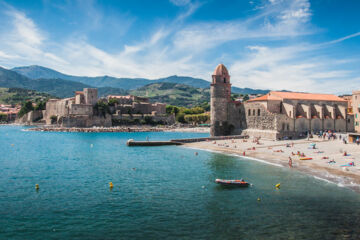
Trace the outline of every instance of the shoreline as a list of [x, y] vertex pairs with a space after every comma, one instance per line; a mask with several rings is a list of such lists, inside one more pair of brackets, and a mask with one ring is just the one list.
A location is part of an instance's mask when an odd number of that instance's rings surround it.
[[99, 127], [83, 128], [75, 127], [71, 128], [59, 127], [42, 127], [34, 126], [36, 127], [26, 129], [26, 131], [30, 131], [51, 132], [85, 132], [89, 133], [96, 132], [96, 133], [103, 132], [187, 132], [204, 133], [208, 133], [209, 129], [204, 128], [200, 128], [194, 127], [195, 128], [187, 127], [165, 127], [137, 126], [128, 126], [106, 127]]
[[[347, 148], [359, 150], [357, 152], [352, 151], [352, 155], [351, 161], [355, 162], [355, 166], [349, 167], [340, 167], [343, 163], [348, 162], [350, 158], [341, 159], [341, 157], [331, 152], [326, 151], [328, 147], [334, 149], [333, 145], [337, 145], [339, 147], [344, 147], [340, 141], [321, 141], [313, 140], [309, 141], [305, 140], [283, 141], [281, 143], [276, 141], [261, 141], [262, 145], [256, 145], [255, 149], [256, 150], [249, 150], [248, 146], [255, 146], [250, 140], [246, 143], [238, 140], [223, 140], [217, 141], [215, 145], [213, 142], [191, 143], [187, 143], [183, 145], [184, 147], [223, 154], [244, 158], [248, 160], [256, 161], [275, 166], [289, 168], [288, 160], [289, 155], [292, 159], [293, 164], [291, 170], [297, 171], [329, 183], [335, 184], [340, 187], [345, 187], [354, 191], [360, 194], [360, 160], [359, 162], [359, 166], [357, 165], [358, 161], [354, 159], [360, 159], [360, 147], [353, 144], [347, 144]], [[329, 155], [329, 159], [323, 160], [321, 155], [314, 156], [313, 160], [305, 161], [300, 160], [295, 156], [291, 155], [291, 152], [307, 149], [306, 155], [313, 158], [310, 154], [311, 150], [307, 146], [312, 143], [316, 143], [320, 147], [315, 150], [326, 149], [323, 154], [325, 155]], [[336, 164], [331, 164], [326, 162], [336, 158]], [[293, 143], [294, 147], [285, 147], [289, 143]], [[245, 150], [245, 156], [242, 155]]]

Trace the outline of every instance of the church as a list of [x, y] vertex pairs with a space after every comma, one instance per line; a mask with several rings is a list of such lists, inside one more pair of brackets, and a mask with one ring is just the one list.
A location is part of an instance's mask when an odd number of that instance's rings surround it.
[[339, 132], [350, 132], [354, 131], [354, 122], [353, 115], [348, 114], [347, 109], [347, 101], [335, 95], [329, 94], [323, 94], [292, 92], [287, 92], [271, 91], [266, 95], [244, 102], [240, 102], [231, 100], [231, 89], [230, 76], [227, 69], [223, 64], [219, 64], [216, 68], [212, 76], [212, 81], [210, 86], [211, 104], [211, 135], [216, 136], [239, 135], [246, 135], [271, 139], [280, 139], [289, 138], [294, 139], [305, 135], [309, 132], [316, 133], [316, 132], [329, 130]]

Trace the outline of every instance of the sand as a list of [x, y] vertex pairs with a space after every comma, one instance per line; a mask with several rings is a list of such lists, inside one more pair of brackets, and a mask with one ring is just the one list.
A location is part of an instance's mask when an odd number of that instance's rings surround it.
[[[245, 157], [259, 159], [275, 165], [290, 168], [289, 163], [289, 156], [292, 160], [292, 169], [300, 171], [313, 176], [351, 189], [360, 192], [360, 147], [355, 144], [345, 144], [340, 140], [324, 140], [316, 138], [308, 140], [290, 140], [282, 141], [260, 140], [259, 143], [253, 142], [254, 139], [241, 140], [243, 139], [190, 143], [184, 145], [187, 147], [214, 151], [231, 154], [237, 154], [241, 157], [245, 151]], [[298, 151], [307, 157], [314, 158], [311, 160], [300, 160], [300, 157], [291, 153], [298, 153]], [[342, 167], [350, 163], [354, 162], [355, 166]], [[313, 149], [310, 144], [316, 144], [316, 149]], [[332, 160], [336, 163], [327, 163]], [[347, 156], [344, 156], [344, 152], [347, 152]], [[255, 146], [255, 150], [251, 149]], [[286, 146], [288, 143], [289, 147]]]

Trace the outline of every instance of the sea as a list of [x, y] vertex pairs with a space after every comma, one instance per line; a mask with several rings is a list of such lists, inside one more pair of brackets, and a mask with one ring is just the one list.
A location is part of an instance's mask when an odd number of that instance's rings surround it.
[[[360, 194], [332, 183], [324, 181], [288, 168], [270, 165], [265, 163], [239, 157], [178, 146], [144, 147], [128, 147], [125, 142], [129, 139], [140, 140], [164, 140], [180, 138], [207, 137], [206, 133], [153, 132], [135, 133], [73, 133], [25, 131], [27, 127], [15, 126], [0, 126], [0, 239], [163, 239], [360, 239]], [[236, 179], [243, 178], [252, 184], [249, 188], [234, 188], [222, 187], [213, 181], [218, 178], [227, 179]], [[277, 183], [281, 184], [280, 189], [274, 188]], [[113, 188], [109, 188], [109, 182], [113, 183]], [[35, 190], [35, 184], [39, 184], [39, 189]]]

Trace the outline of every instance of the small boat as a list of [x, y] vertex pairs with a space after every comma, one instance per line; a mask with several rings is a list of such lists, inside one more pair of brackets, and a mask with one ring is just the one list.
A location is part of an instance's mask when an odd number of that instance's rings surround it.
[[308, 157], [301, 157], [298, 159], [303, 160], [312, 160], [314, 158]]
[[251, 184], [247, 182], [246, 182], [243, 180], [230, 180], [220, 179], [216, 179], [215, 182], [222, 185], [228, 186], [232, 186], [247, 187]]

